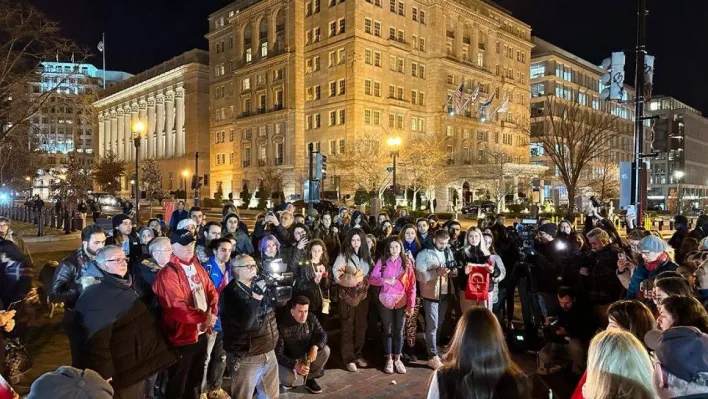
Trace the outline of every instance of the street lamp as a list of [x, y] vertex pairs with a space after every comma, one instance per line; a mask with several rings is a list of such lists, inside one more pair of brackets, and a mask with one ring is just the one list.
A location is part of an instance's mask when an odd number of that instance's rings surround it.
[[182, 172], [182, 175], [184, 184], [185, 200], [185, 205], [187, 201], [187, 179], [189, 175], [189, 171], [188, 169], [184, 169]]
[[142, 121], [138, 120], [132, 126], [135, 150], [135, 182], [134, 186], [135, 202], [135, 223], [137, 226], [139, 219], [139, 190], [138, 186], [139, 178], [139, 149], [142, 139], [145, 134], [146, 130], [145, 124]]
[[391, 153], [393, 164], [393, 191], [394, 197], [395, 199], [397, 194], [396, 175], [396, 161], [399, 154], [399, 150], [402, 140], [398, 135], [393, 137], [389, 137], [387, 141], [388, 145], [391, 149]]
[[682, 212], [681, 199], [681, 180], [684, 176], [685, 174], [683, 171], [677, 170], [673, 173], [676, 179], [677, 185], [677, 204], [678, 212], [679, 216]]

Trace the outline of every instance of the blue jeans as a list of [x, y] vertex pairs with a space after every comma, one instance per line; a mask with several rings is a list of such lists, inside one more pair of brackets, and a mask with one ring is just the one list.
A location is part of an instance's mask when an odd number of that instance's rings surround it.
[[[448, 301], [447, 296], [437, 302], [426, 299], [423, 299], [423, 305], [425, 316], [425, 332], [427, 351], [429, 358], [431, 358], [438, 355], [437, 344], [438, 335], [446, 314], [448, 305]], [[438, 316], [442, 315], [442, 319]]]
[[279, 372], [275, 352], [272, 350], [264, 354], [245, 357], [238, 359], [232, 370], [231, 392], [230, 393], [232, 398], [252, 398], [255, 390], [257, 399], [264, 399], [277, 398], [279, 395]]
[[382, 324], [384, 349], [385, 355], [399, 355], [402, 353], [403, 343], [403, 337], [405, 322], [405, 307], [398, 309], [389, 309], [379, 302], [379, 308]]

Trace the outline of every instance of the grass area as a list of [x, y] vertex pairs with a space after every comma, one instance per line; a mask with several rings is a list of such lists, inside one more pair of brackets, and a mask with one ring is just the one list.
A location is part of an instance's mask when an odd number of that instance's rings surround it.
[[[22, 237], [37, 237], [37, 226], [34, 224], [21, 222], [16, 220], [10, 222], [10, 227], [15, 234], [18, 234]], [[49, 227], [45, 227], [44, 231], [45, 235], [50, 236], [56, 236], [63, 235], [65, 231], [58, 229], [54, 229]]]

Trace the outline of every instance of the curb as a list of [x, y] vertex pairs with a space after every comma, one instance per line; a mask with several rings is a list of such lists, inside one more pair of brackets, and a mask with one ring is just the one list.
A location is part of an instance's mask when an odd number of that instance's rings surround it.
[[80, 238], [80, 232], [73, 233], [57, 236], [30, 237], [23, 237], [24, 243], [40, 243], [53, 242], [74, 240]]

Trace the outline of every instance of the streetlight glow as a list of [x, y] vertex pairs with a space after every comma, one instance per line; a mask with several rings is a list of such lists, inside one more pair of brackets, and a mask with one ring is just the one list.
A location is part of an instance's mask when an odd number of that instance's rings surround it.
[[186, 178], [189, 176], [189, 171], [186, 169], [182, 171], [182, 175], [185, 179]]
[[136, 136], [140, 136], [144, 134], [145, 130], [146, 130], [145, 125], [142, 121], [138, 120], [133, 124], [132, 129]]
[[387, 142], [389, 146], [394, 147], [400, 146], [402, 142], [401, 138], [397, 136], [396, 137], [392, 137], [388, 138]]
[[682, 171], [680, 171], [678, 170], [674, 172], [674, 176], [678, 179], [681, 179], [686, 174]]

